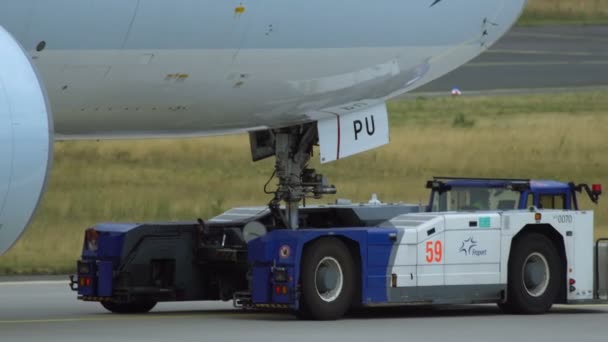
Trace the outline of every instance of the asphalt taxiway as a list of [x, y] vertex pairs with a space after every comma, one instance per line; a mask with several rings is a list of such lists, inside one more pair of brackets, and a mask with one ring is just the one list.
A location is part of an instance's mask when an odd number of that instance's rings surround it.
[[456, 86], [465, 93], [473, 91], [519, 93], [543, 91], [576, 90], [581, 88], [604, 87], [608, 86], [608, 26], [552, 26], [524, 28], [518, 27], [513, 29], [487, 52], [459, 69], [417, 90], [417, 93], [439, 92], [448, 93]]
[[530, 341], [539, 342], [574, 341], [605, 342], [608, 337], [608, 305], [594, 306], [557, 306], [549, 314], [536, 316], [519, 316], [503, 315], [495, 305], [428, 307], [413, 307], [394, 309], [377, 309], [361, 312], [339, 321], [327, 322], [298, 321], [291, 314], [245, 312], [232, 308], [231, 303], [215, 302], [175, 303], [159, 304], [150, 314], [126, 315], [117, 315], [106, 312], [99, 304], [79, 302], [68, 288], [67, 282], [0, 282], [0, 341], [76, 341], [80, 342], [115, 341], [245, 341], [249, 342], [276, 341], [350, 341], [447, 341], [451, 342], [490, 341]]

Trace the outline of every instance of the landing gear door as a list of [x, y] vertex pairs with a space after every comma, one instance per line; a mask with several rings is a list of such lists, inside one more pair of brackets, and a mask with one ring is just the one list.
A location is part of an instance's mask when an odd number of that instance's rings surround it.
[[382, 146], [389, 143], [389, 135], [388, 114], [385, 102], [378, 105], [369, 106], [363, 103], [361, 103], [326, 111], [330, 117], [318, 121], [318, 131], [319, 137], [321, 162], [326, 163], [347, 157]]

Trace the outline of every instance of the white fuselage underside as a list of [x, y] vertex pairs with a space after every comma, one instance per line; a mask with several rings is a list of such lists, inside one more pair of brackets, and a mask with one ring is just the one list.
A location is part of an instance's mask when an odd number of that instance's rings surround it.
[[430, 0], [402, 1], [393, 0], [340, 2], [324, 0], [297, 1], [269, 0], [264, 2], [197, 0], [148, 1], [126, 0], [68, 0], [45, 2], [30, 0], [6, 0], [0, 6], [0, 22], [32, 55], [45, 84], [54, 113], [56, 137], [65, 139], [212, 135], [287, 126], [324, 118], [329, 108], [363, 102], [374, 105], [414, 89], [453, 70], [480, 54], [504, 34], [520, 14], [526, 0], [442, 1], [432, 6]]

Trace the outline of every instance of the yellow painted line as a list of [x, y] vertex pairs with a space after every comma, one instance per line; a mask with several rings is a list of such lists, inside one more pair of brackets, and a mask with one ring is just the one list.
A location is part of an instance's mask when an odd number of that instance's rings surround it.
[[154, 320], [185, 319], [209, 318], [236, 317], [243, 317], [247, 318], [259, 316], [265, 314], [261, 312], [255, 313], [246, 313], [238, 311], [232, 312], [208, 312], [183, 315], [163, 314], [135, 315], [109, 314], [104, 316], [96, 317], [51, 318], [35, 319], [0, 320], [0, 325], [19, 324], [33, 324], [56, 323], [91, 322], [135, 320]]
[[69, 280], [61, 280], [59, 281], [14, 281], [0, 282], [0, 286], [13, 286], [32, 285], [64, 285], [69, 286]]
[[554, 307], [558, 308], [584, 308], [608, 308], [608, 304], [561, 304]]

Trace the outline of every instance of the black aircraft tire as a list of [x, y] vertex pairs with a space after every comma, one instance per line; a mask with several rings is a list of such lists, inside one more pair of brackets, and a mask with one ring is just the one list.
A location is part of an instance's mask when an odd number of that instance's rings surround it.
[[550, 310], [557, 297], [562, 277], [561, 262], [559, 255], [553, 242], [545, 236], [537, 233], [529, 233], [518, 239], [513, 245], [508, 268], [508, 278], [507, 301], [498, 305], [505, 313], [520, 314], [542, 314]]
[[356, 291], [357, 275], [353, 258], [345, 244], [337, 238], [324, 238], [314, 243], [305, 250], [302, 258], [301, 275], [301, 281], [302, 291], [300, 301], [301, 308], [297, 316], [304, 319], [323, 320], [335, 320], [341, 318], [350, 308]]
[[157, 303], [156, 301], [144, 300], [139, 300], [131, 302], [125, 303], [105, 302], [101, 302], [101, 304], [104, 308], [113, 313], [120, 314], [126, 314], [147, 313], [155, 307]]

